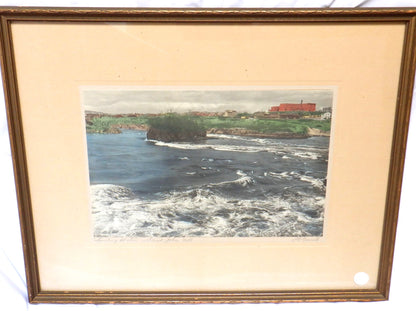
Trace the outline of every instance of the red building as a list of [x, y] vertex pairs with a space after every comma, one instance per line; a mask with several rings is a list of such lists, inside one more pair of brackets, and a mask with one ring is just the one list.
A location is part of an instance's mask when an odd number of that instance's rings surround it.
[[269, 112], [273, 112], [292, 111], [303, 111], [312, 112], [316, 111], [316, 104], [314, 103], [302, 103], [298, 104], [290, 103], [283, 103], [278, 106], [272, 106], [269, 110]]

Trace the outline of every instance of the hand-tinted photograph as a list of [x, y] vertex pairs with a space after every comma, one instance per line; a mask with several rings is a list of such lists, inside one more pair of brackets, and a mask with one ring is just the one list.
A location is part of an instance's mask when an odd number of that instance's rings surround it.
[[93, 228], [94, 239], [112, 238], [123, 239], [135, 238], [192, 237], [322, 237], [323, 230], [330, 136], [334, 90], [329, 88], [315, 89], [208, 89], [176, 89], [171, 87], [164, 89], [83, 88], [82, 93], [86, 128]]

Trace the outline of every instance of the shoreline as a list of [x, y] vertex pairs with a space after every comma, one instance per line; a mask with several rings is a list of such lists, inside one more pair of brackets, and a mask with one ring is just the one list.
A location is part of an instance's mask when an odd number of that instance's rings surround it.
[[[262, 133], [258, 131], [251, 130], [243, 128], [211, 128], [206, 131], [206, 134], [232, 135], [245, 137], [264, 138], [289, 139], [299, 139], [313, 137], [330, 137], [330, 132], [325, 132], [315, 128], [308, 128], [307, 133], [280, 132], [270, 133]], [[88, 132], [86, 133], [107, 134], [120, 134], [123, 129], [130, 130], [144, 131], [148, 131], [149, 127], [144, 124], [112, 124], [108, 131], [102, 132]]]
[[216, 134], [231, 135], [247, 137], [264, 138], [279, 138], [284, 139], [307, 138], [311, 135], [304, 133], [281, 132], [269, 133], [263, 133], [256, 131], [242, 128], [238, 128], [220, 129], [214, 128], [207, 130], [207, 134]]

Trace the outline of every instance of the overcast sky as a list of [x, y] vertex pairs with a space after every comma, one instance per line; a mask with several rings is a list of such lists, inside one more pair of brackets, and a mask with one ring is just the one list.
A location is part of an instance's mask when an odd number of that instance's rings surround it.
[[249, 112], [264, 111], [268, 110], [271, 106], [275, 106], [281, 103], [299, 103], [303, 100], [304, 103], [317, 103], [317, 109], [332, 106], [333, 96], [333, 89], [307, 89], [245, 90], [180, 90], [176, 89], [156, 90], [138, 90], [132, 89], [128, 90], [114, 89], [82, 89], [82, 99], [85, 110], [109, 113], [152, 113], [175, 112], [203, 111], [210, 112], [222, 112], [226, 110], [236, 110], [240, 112]]

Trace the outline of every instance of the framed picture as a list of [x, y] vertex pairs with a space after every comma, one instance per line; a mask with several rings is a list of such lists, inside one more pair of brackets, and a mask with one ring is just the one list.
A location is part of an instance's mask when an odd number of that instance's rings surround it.
[[106, 9], [6, 8], [0, 10], [2, 68], [26, 266], [29, 300], [33, 303], [212, 303], [330, 301], [375, 301], [388, 299], [395, 235], [415, 67], [415, 9], [334, 10]]

